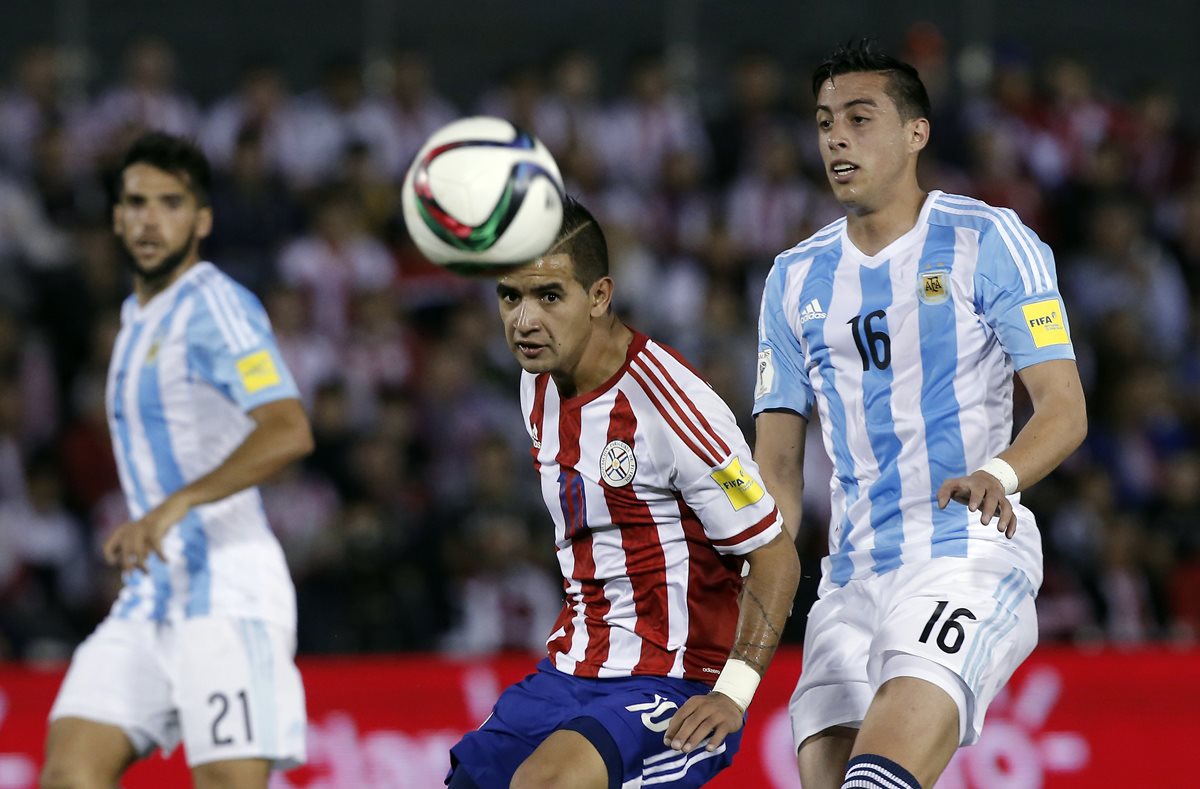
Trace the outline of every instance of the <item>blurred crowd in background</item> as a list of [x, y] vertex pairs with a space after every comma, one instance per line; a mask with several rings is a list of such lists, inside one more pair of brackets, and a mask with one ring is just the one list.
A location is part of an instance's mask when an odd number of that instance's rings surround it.
[[[427, 650], [460, 654], [541, 648], [562, 599], [549, 521], [539, 497], [517, 402], [517, 368], [504, 345], [489, 283], [455, 277], [426, 263], [407, 240], [398, 203], [403, 171], [428, 134], [453, 118], [476, 113], [506, 117], [538, 135], [555, 154], [570, 191], [601, 219], [608, 237], [619, 307], [631, 325], [679, 348], [730, 403], [750, 438], [758, 298], [773, 257], [842, 214], [828, 191], [817, 150], [809, 84], [811, 67], [750, 50], [729, 59], [726, 84], [680, 86], [662, 52], [633, 53], [620, 73], [607, 74], [585, 48], [481, 78], [475, 101], [450, 103], [421, 51], [400, 51], [369, 69], [353, 57], [330, 61], [318, 85], [293, 84], [269, 62], [249, 64], [226, 96], [204, 107], [176, 86], [178, 63], [168, 42], [147, 38], [129, 46], [121, 80], [81, 93], [64, 89], [61, 58], [51, 44], [32, 46], [15, 57], [0, 98], [0, 658], [62, 659], [106, 612], [120, 582], [98, 553], [106, 534], [126, 518], [103, 410], [105, 370], [129, 283], [109, 229], [113, 173], [128, 142], [149, 127], [196, 138], [213, 161], [215, 229], [203, 253], [262, 298], [309, 412], [316, 437], [315, 454], [263, 488], [264, 501], [297, 582], [301, 653]], [[918, 66], [933, 99], [932, 141], [922, 158], [922, 184], [1012, 208], [1053, 247], [1089, 403], [1090, 437], [1059, 471], [1023, 496], [1042, 529], [1047, 575], [1038, 601], [1043, 643], [1191, 642], [1200, 634], [1200, 151], [1169, 88], [1149, 83], [1133, 95], [1114, 95], [1092, 81], [1087, 62], [997, 47], [986, 82], [965, 90], [952, 46], [930, 27], [918, 27], [898, 54]], [[787, 637], [799, 643], [826, 547], [829, 467], [815, 430], [810, 438], [801, 553], [805, 577]], [[1018, 423], [1030, 412], [1018, 384]]]

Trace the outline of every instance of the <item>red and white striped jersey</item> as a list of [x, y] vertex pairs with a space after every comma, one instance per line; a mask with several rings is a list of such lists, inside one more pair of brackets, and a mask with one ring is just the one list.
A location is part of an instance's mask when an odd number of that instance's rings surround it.
[[601, 677], [656, 675], [714, 682], [731, 649], [738, 617], [743, 555], [773, 540], [781, 531], [782, 521], [773, 500], [757, 479], [758, 468], [728, 406], [674, 351], [636, 332], [623, 366], [598, 389], [563, 401], [548, 374], [522, 374], [521, 399], [545, 502], [555, 523], [556, 546], [567, 598], [547, 644], [550, 659], [560, 671], [578, 676]]

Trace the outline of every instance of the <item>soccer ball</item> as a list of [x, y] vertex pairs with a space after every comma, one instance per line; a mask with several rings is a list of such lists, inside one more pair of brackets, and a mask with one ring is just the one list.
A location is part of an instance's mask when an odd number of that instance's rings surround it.
[[405, 177], [401, 197], [406, 227], [417, 248], [432, 262], [464, 273], [492, 266], [524, 264], [540, 256], [551, 246], [561, 226], [563, 186], [559, 168], [547, 148], [535, 137], [503, 119], [480, 116], [454, 121], [432, 134], [416, 156]]

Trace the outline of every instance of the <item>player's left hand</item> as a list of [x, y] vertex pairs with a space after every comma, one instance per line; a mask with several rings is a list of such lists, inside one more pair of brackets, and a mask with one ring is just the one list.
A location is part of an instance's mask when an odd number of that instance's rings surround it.
[[674, 749], [687, 753], [703, 745], [711, 752], [718, 748], [726, 736], [741, 729], [744, 721], [744, 713], [730, 697], [718, 692], [711, 692], [705, 695], [699, 695], [689, 698], [671, 719], [664, 737], [664, 743]]
[[1004, 492], [1003, 486], [997, 478], [981, 469], [966, 477], [953, 478], [945, 481], [940, 487], [937, 494], [939, 508], [944, 509], [952, 500], [966, 505], [971, 512], [980, 512], [980, 522], [987, 526], [993, 517], [998, 517], [996, 529], [1010, 539], [1014, 536], [1016, 529], [1016, 518], [1012, 506]]
[[186, 515], [189, 507], [182, 499], [176, 496], [169, 496], [138, 520], [124, 523], [113, 532], [105, 543], [103, 551], [106, 560], [111, 564], [120, 566], [123, 572], [135, 569], [146, 571], [146, 561], [151, 553], [158, 555], [160, 559], [165, 559], [162, 550], [162, 540], [169, 529]]

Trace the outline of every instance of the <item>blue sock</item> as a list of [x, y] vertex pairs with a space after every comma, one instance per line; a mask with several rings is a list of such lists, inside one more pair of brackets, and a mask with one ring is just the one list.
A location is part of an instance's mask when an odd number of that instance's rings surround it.
[[895, 762], [885, 757], [872, 754], [863, 754], [853, 758], [849, 761], [844, 781], [840, 789], [921, 789], [920, 785], [910, 772]]

